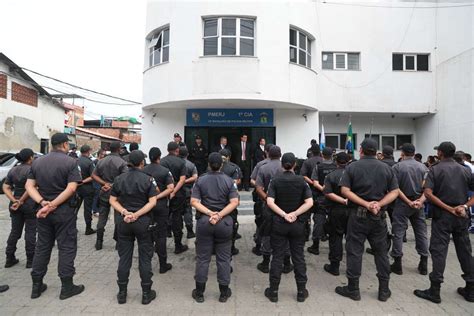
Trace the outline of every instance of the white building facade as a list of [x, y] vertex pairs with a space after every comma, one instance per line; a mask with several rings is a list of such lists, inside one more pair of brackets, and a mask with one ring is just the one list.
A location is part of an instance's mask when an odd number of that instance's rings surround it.
[[254, 144], [262, 137], [304, 158], [311, 139], [318, 139], [323, 124], [328, 146], [344, 149], [348, 124], [351, 120], [356, 146], [367, 136], [376, 138], [380, 146], [391, 145], [397, 149], [403, 142], [413, 142], [424, 155], [433, 154], [433, 147], [441, 141], [450, 140], [465, 152], [474, 152], [473, 55], [473, 26], [474, 7], [460, 6], [461, 2], [403, 1], [379, 2], [372, 6], [349, 5], [335, 2], [307, 1], [150, 1], [148, 5], [144, 53], [143, 114], [143, 150], [155, 146], [164, 149], [176, 131], [182, 135], [189, 146], [199, 134], [210, 149], [218, 143], [220, 136], [227, 136], [231, 144], [238, 142], [241, 134], [246, 133]]

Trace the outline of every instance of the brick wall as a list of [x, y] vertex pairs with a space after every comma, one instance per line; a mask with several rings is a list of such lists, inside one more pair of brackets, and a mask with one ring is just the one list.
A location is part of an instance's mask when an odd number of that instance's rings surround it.
[[7, 98], [7, 76], [4, 74], [0, 74], [0, 98]]
[[141, 134], [130, 133], [124, 133], [122, 136], [122, 138], [123, 142], [128, 143], [135, 142], [139, 144], [141, 144]]
[[128, 128], [130, 123], [127, 121], [114, 121], [116, 120], [112, 121], [112, 127]]
[[76, 144], [79, 150], [83, 145], [88, 145], [92, 148], [92, 152], [94, 152], [100, 149], [101, 147], [101, 142], [100, 138], [96, 137], [92, 137], [82, 136], [76, 135]]
[[121, 138], [119, 137], [121, 136], [120, 129], [100, 128], [94, 128], [84, 127], [84, 129], [94, 132], [102, 134], [108, 136], [116, 138]]
[[38, 105], [38, 94], [36, 90], [27, 87], [14, 82], [12, 82], [12, 100], [18, 102], [37, 107]]

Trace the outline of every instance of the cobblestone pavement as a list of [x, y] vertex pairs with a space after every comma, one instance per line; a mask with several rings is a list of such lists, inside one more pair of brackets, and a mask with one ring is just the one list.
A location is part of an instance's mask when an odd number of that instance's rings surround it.
[[[453, 245], [451, 243], [442, 292], [443, 303], [437, 305], [417, 298], [412, 293], [415, 288], [426, 288], [429, 284], [428, 277], [419, 275], [416, 270], [418, 257], [415, 251], [414, 238], [411, 227], [408, 232], [408, 242], [404, 244], [404, 276], [392, 275], [391, 283], [392, 297], [385, 304], [377, 300], [377, 282], [373, 257], [364, 254], [363, 275], [360, 281], [362, 300], [357, 302], [341, 297], [333, 292], [335, 287], [346, 283], [344, 272], [345, 262], [342, 263], [342, 275], [335, 277], [323, 271], [323, 266], [327, 261], [327, 243], [322, 244], [320, 256], [315, 256], [307, 253], [309, 299], [304, 303], [296, 303], [296, 288], [292, 274], [283, 275], [278, 304], [271, 303], [264, 297], [263, 292], [268, 283], [268, 275], [259, 272], [255, 267], [261, 258], [251, 254], [254, 225], [252, 216], [246, 215], [240, 217], [242, 238], [236, 242], [241, 253], [234, 259], [231, 286], [234, 293], [226, 304], [219, 303], [215, 264], [212, 260], [207, 289], [205, 295], [206, 301], [202, 304], [195, 303], [190, 294], [194, 284], [193, 276], [194, 266], [194, 240], [186, 240], [191, 250], [181, 255], [173, 255], [171, 239], [169, 242], [169, 260], [173, 265], [173, 269], [165, 275], [158, 274], [158, 257], [153, 258], [154, 286], [158, 294], [157, 299], [147, 306], [141, 305], [141, 292], [138, 271], [138, 261], [136, 253], [130, 279], [128, 302], [124, 305], [118, 305], [115, 296], [117, 291], [116, 274], [118, 259], [112, 238], [112, 224], [107, 227], [104, 249], [98, 252], [94, 248], [95, 236], [83, 236], [84, 226], [82, 215], [78, 220], [79, 232], [75, 282], [85, 284], [86, 290], [80, 295], [64, 301], [59, 300], [60, 281], [57, 275], [57, 248], [53, 250], [49, 271], [45, 279], [49, 289], [37, 300], [29, 299], [31, 289], [30, 270], [25, 269], [24, 242], [20, 240], [17, 253], [20, 263], [12, 268], [3, 269], [5, 257], [0, 255], [0, 284], [10, 284], [10, 290], [0, 295], [0, 315], [113, 314], [208, 315], [212, 314], [233, 315], [285, 315], [296, 314], [319, 315], [389, 315], [407, 314], [414, 315], [425, 314], [474, 315], [474, 304], [467, 302], [456, 293], [456, 287], [464, 285]], [[0, 246], [4, 249], [10, 225], [5, 196], [0, 197]]]

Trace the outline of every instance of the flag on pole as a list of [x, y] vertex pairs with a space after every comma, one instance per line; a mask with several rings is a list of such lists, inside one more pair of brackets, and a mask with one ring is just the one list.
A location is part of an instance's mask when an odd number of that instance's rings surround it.
[[353, 139], [352, 124], [350, 120], [349, 123], [347, 135], [346, 145], [346, 149], [348, 153], [353, 153], [354, 149], [353, 143]]
[[322, 129], [320, 137], [320, 148], [322, 151], [325, 147], [325, 135], [324, 126], [322, 123]]

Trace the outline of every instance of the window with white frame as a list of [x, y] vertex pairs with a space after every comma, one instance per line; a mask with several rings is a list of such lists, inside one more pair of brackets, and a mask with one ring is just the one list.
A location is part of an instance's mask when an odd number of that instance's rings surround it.
[[365, 138], [369, 138], [369, 137], [373, 139], [377, 142], [378, 150], [383, 149], [384, 146], [390, 146], [396, 150], [400, 150], [398, 149], [405, 143], [412, 143], [412, 135], [408, 134], [386, 135], [375, 134], [369, 135], [370, 134], [365, 134]]
[[394, 53], [392, 56], [392, 69], [395, 71], [429, 71], [429, 54], [424, 54], [402, 53]]
[[[330, 134], [325, 134], [325, 145], [326, 147], [330, 147], [333, 149], [341, 150], [345, 150], [346, 148], [347, 138], [347, 134], [345, 133], [336, 134], [328, 133]], [[353, 134], [352, 141], [353, 146], [355, 146], [357, 137], [357, 134]], [[321, 138], [321, 134], [319, 134], [319, 139]]]
[[215, 18], [208, 18], [204, 19], [203, 24], [204, 29], [203, 32], [203, 56], [255, 56], [255, 20], [248, 18], [226, 17]]
[[308, 34], [300, 30], [295, 29], [290, 27], [289, 34], [289, 53], [290, 57], [289, 59], [291, 63], [294, 63], [311, 68], [311, 47], [312, 41]]
[[166, 27], [154, 33], [148, 43], [149, 45], [149, 66], [151, 67], [169, 61], [170, 38], [170, 34], [169, 27]]
[[322, 69], [341, 70], [360, 70], [360, 53], [356, 52], [322, 52]]

